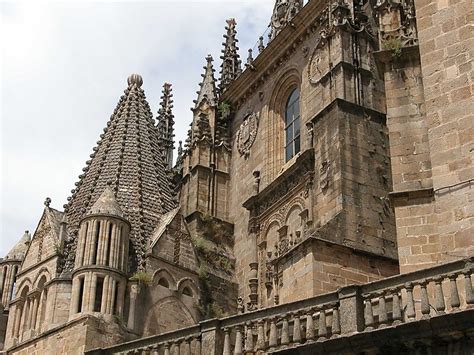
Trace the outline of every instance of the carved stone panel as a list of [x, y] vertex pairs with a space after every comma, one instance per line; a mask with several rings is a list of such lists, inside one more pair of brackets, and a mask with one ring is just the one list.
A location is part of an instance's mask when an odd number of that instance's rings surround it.
[[255, 141], [258, 129], [259, 121], [259, 113], [252, 113], [245, 118], [240, 127], [237, 133], [237, 148], [240, 154], [246, 158], [250, 155], [250, 149]]

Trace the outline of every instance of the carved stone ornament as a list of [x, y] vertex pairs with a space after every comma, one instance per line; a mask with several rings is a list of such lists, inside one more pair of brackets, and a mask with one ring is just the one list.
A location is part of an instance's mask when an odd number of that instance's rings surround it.
[[257, 134], [259, 122], [259, 113], [252, 113], [245, 118], [240, 127], [237, 133], [237, 148], [240, 154], [246, 158], [250, 155], [250, 149], [254, 142]]
[[328, 73], [330, 69], [330, 65], [329, 50], [328, 46], [322, 45], [320, 44], [325, 40], [321, 39], [318, 46], [316, 47], [311, 56], [310, 63], [308, 70], [309, 81], [312, 85], [316, 84]]

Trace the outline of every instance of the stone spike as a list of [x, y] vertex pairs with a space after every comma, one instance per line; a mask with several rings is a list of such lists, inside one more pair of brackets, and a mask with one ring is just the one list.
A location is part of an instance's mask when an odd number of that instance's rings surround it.
[[208, 55], [206, 58], [207, 63], [205, 67], [204, 66], [205, 72], [203, 75], [203, 80], [199, 85], [201, 89], [197, 92], [198, 96], [197, 100], [195, 102], [195, 110], [199, 107], [204, 100], [206, 100], [210, 106], [217, 107], [217, 100], [216, 81], [214, 77], [213, 60], [212, 56]]
[[227, 20], [227, 25], [225, 28], [227, 32], [224, 36], [225, 42], [223, 43], [224, 47], [222, 51], [222, 56], [220, 57], [222, 61], [220, 73], [220, 78], [219, 89], [221, 93], [240, 75], [242, 71], [240, 58], [238, 52], [237, 40], [236, 35], [236, 20], [232, 18]]
[[159, 154], [161, 154], [168, 170], [172, 168], [174, 144], [173, 138], [174, 136], [174, 116], [172, 112], [173, 102], [172, 85], [168, 83], [164, 83], [161, 99], [160, 107], [157, 118], [157, 123], [159, 146]]

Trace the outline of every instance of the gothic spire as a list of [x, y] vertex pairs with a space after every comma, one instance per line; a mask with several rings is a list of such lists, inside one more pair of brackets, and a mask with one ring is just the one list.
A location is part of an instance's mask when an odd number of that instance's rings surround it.
[[220, 82], [219, 86], [220, 92], [223, 92], [232, 81], [236, 79], [241, 73], [241, 61], [238, 52], [237, 40], [236, 35], [236, 20], [232, 18], [227, 20], [227, 25], [225, 28], [227, 32], [224, 36], [225, 42], [223, 43], [224, 47], [222, 51], [222, 56], [220, 57], [222, 60], [220, 75]]
[[196, 110], [205, 100], [211, 106], [217, 106], [216, 79], [215, 81], [214, 74], [215, 70], [213, 68], [213, 59], [211, 55], [206, 56], [207, 65], [204, 67], [205, 71], [202, 75], [203, 79], [200, 84], [200, 90], [197, 92], [198, 96], [197, 100], [194, 100]]
[[[67, 254], [74, 255], [75, 242], [80, 221], [88, 213], [107, 187], [110, 187], [123, 211], [125, 217], [131, 224], [130, 240], [133, 246], [133, 255], [138, 267], [143, 265], [145, 249], [148, 241], [161, 216], [175, 207], [174, 197], [161, 155], [157, 129], [154, 124], [153, 116], [141, 85], [143, 81], [140, 75], [134, 74], [128, 78], [128, 86], [121, 98], [95, 148], [74, 190], [65, 207], [68, 223]], [[63, 272], [71, 271], [75, 261], [68, 258]]]
[[271, 29], [269, 35], [269, 41], [273, 40], [278, 34], [292, 19], [299, 11], [303, 6], [303, 0], [276, 0], [270, 24]]
[[163, 86], [160, 107], [157, 118], [157, 126], [159, 138], [160, 149], [165, 163], [168, 169], [172, 169], [174, 142], [173, 140], [174, 136], [174, 131], [173, 127], [175, 122], [173, 121], [174, 116], [172, 112], [173, 105], [171, 84], [165, 83]]

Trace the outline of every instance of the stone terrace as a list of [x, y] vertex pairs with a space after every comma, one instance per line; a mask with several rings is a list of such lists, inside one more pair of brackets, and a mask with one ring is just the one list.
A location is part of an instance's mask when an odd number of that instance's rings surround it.
[[316, 352], [341, 353], [342, 349], [355, 349], [359, 352], [365, 349], [377, 349], [387, 344], [426, 341], [433, 337], [453, 336], [454, 328], [458, 342], [467, 333], [472, 335], [474, 330], [474, 300], [472, 278], [474, 267], [474, 257], [365, 284], [344, 287], [334, 292], [295, 302], [224, 318], [202, 322], [195, 326], [102, 349], [87, 352], [91, 355], [106, 354], [212, 354], [219, 355], [264, 353], [293, 354], [312, 354]]

